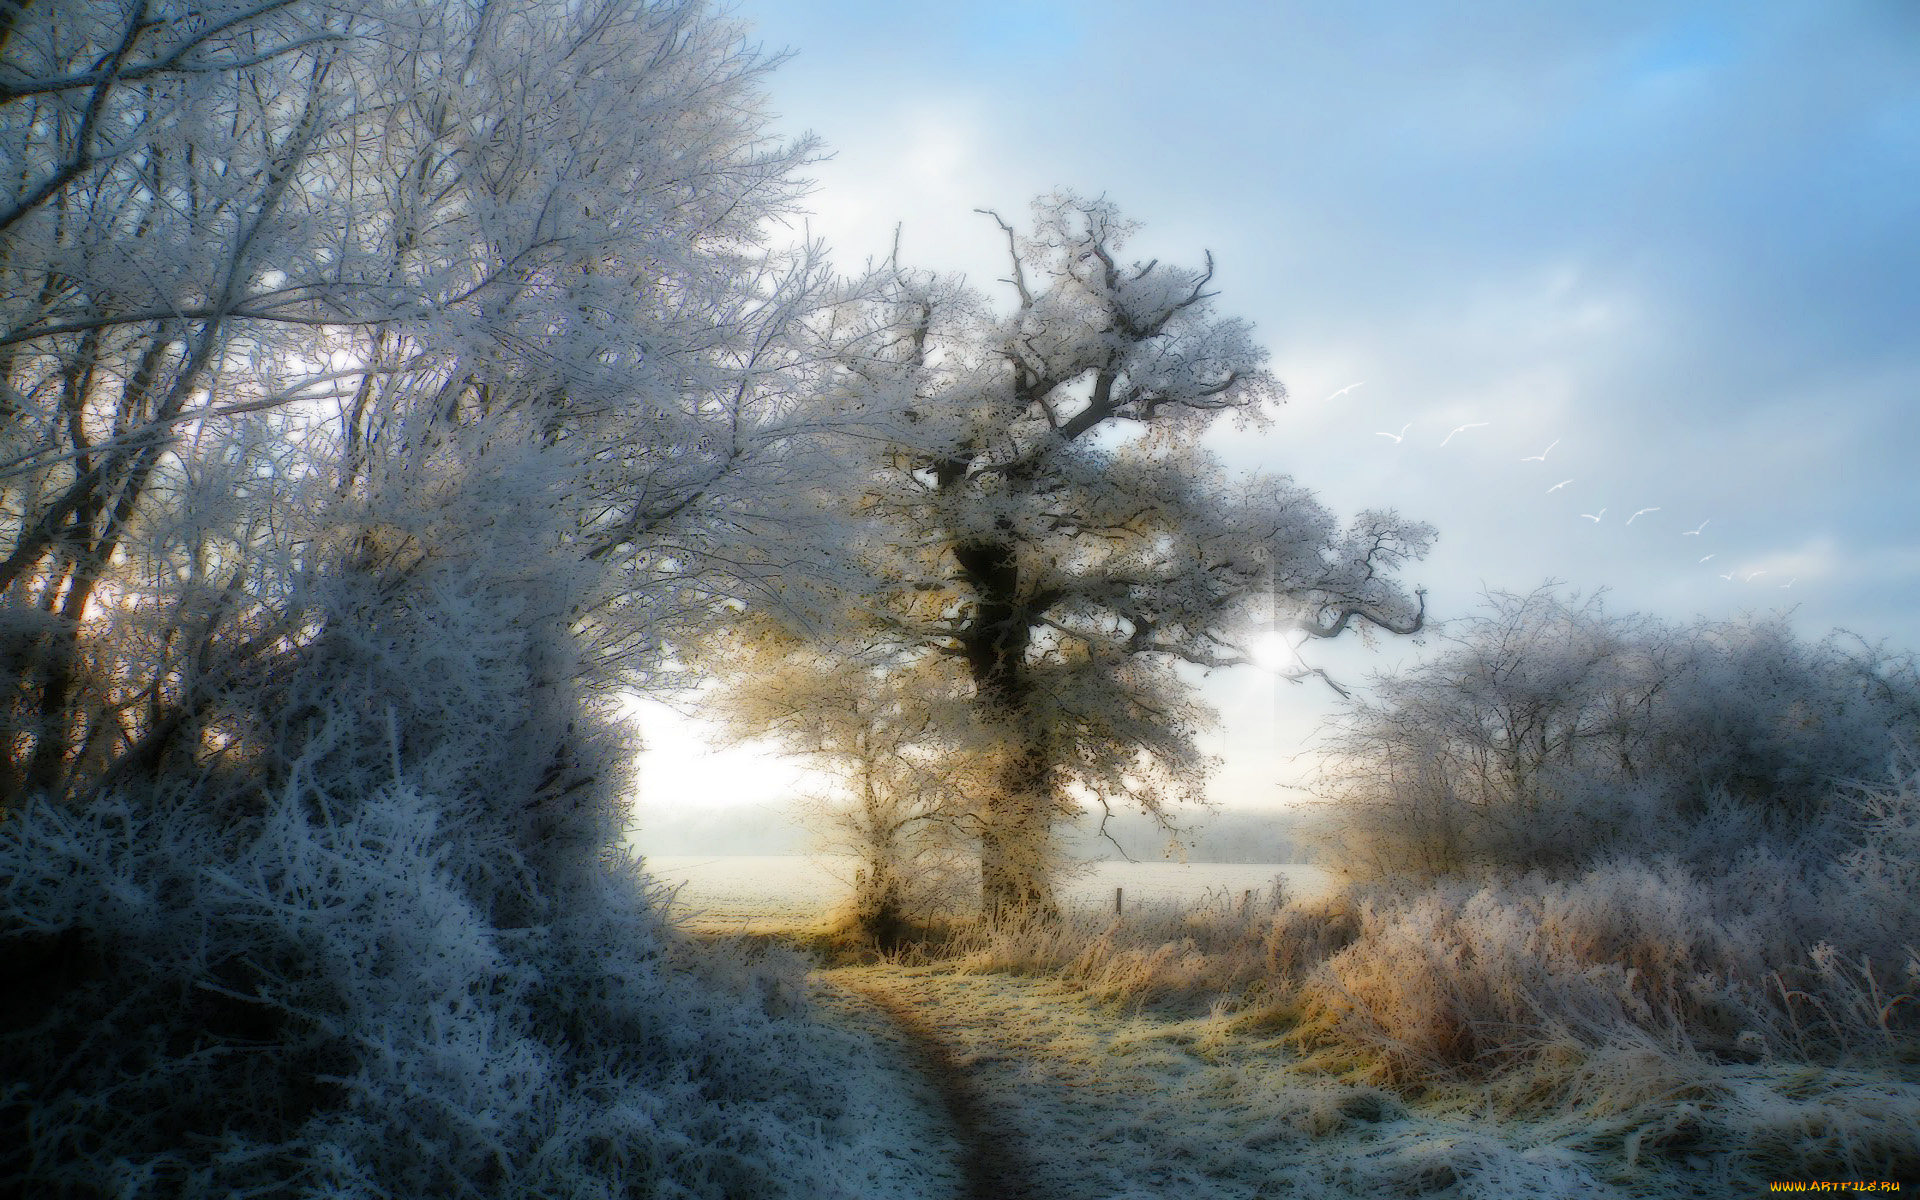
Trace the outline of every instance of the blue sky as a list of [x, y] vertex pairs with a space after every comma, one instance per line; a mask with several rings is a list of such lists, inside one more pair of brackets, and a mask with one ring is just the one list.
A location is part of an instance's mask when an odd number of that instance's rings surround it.
[[[1810, 639], [1841, 626], [1905, 650], [1920, 642], [1920, 7], [1903, 1], [1545, 4], [1530, 0], [1444, 5], [1397, 0], [1260, 4], [1006, 3], [959, 5], [751, 0], [732, 9], [768, 48], [795, 52], [767, 81], [778, 131], [818, 133], [835, 157], [817, 166], [808, 231], [827, 240], [844, 271], [884, 252], [901, 224], [903, 258], [995, 289], [1004, 246], [978, 206], [1023, 218], [1029, 198], [1059, 186], [1108, 195], [1144, 226], [1133, 252], [1185, 263], [1215, 253], [1220, 311], [1252, 319], [1292, 397], [1264, 434], [1218, 441], [1233, 467], [1293, 474], [1339, 513], [1389, 505], [1440, 528], [1435, 554], [1411, 571], [1441, 618], [1469, 613], [1483, 587], [1526, 591], [1548, 578], [1609, 593], [1609, 608], [1679, 620], [1788, 609]], [[1329, 705], [1324, 694], [1242, 676], [1208, 681], [1209, 695], [1231, 713], [1215, 797], [1230, 805], [1270, 803], [1278, 755], [1291, 753]], [[1319, 661], [1350, 683], [1420, 650], [1389, 644], [1377, 652], [1316, 646]]]

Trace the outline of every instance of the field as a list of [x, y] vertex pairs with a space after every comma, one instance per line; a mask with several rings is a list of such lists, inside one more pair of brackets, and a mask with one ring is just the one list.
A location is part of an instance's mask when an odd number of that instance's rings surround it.
[[[647, 856], [643, 867], [654, 882], [671, 890], [673, 914], [686, 928], [701, 932], [764, 932], [822, 921], [850, 893], [854, 859], [836, 856]], [[1112, 912], [1118, 887], [1125, 909], [1151, 903], [1239, 899], [1251, 891], [1257, 904], [1270, 902], [1275, 878], [1284, 878], [1288, 896], [1300, 898], [1320, 895], [1331, 885], [1327, 872], [1309, 865], [1146, 862], [1099, 862], [1085, 865], [1061, 886], [1061, 902], [1070, 910]]]

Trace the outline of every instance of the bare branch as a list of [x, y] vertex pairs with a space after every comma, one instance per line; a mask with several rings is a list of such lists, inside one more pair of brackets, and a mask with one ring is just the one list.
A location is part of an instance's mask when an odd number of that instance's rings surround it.
[[1392, 618], [1375, 613], [1357, 604], [1338, 607], [1337, 617], [1330, 626], [1309, 621], [1288, 625], [1315, 638], [1326, 639], [1336, 637], [1345, 630], [1352, 619], [1358, 617], [1376, 626], [1400, 635], [1412, 635], [1423, 630], [1426, 605], [1426, 589], [1416, 590], [1419, 603], [1418, 611], [1409, 622], [1395, 622]]
[[1015, 230], [995, 211], [987, 209], [974, 209], [976, 213], [990, 216], [1006, 234], [1012, 266], [1012, 278], [1002, 281], [1014, 284], [1020, 297], [1022, 310], [1032, 308], [1033, 300], [1027, 285], [1022, 262], [1017, 249]]

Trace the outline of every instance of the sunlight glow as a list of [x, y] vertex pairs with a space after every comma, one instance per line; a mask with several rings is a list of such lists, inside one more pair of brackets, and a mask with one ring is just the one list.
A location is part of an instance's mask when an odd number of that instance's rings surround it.
[[637, 784], [633, 799], [654, 808], [705, 810], [761, 805], [784, 807], [830, 783], [769, 743], [727, 744], [723, 730], [659, 701], [628, 692], [619, 700], [619, 715], [633, 722], [640, 739], [636, 752]]
[[1266, 671], [1277, 672], [1294, 669], [1300, 665], [1295, 644], [1279, 631], [1270, 631], [1256, 636], [1249, 645], [1249, 650], [1257, 666]]

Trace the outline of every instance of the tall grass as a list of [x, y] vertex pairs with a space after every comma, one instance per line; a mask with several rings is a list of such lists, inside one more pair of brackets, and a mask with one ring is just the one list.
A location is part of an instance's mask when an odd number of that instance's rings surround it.
[[1022, 921], [983, 922], [966, 926], [941, 947], [940, 953], [959, 971], [1050, 975], [1076, 983], [1100, 999], [1129, 1004], [1209, 1005], [1260, 980], [1267, 973], [1262, 933], [1288, 901], [1284, 881], [1276, 879], [1270, 891], [1258, 896], [1217, 893], [1196, 902], [1149, 901], [1117, 916], [1079, 909], [1056, 918], [1036, 917]]

